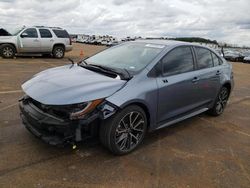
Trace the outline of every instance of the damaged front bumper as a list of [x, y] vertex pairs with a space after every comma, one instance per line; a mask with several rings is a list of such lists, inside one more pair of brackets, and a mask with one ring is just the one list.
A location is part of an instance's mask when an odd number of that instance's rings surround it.
[[87, 118], [76, 120], [71, 120], [66, 118], [62, 118], [46, 112], [33, 103], [33, 99], [28, 97], [24, 97], [19, 101], [20, 115], [22, 120], [25, 127], [34, 135], [50, 145], [63, 146], [67, 144], [73, 144], [76, 142], [82, 141], [89, 138], [96, 136], [98, 134], [98, 130], [100, 123], [100, 121], [106, 119], [111, 116], [116, 112], [116, 107], [111, 104], [104, 102], [96, 109], [92, 112], [85, 117]]

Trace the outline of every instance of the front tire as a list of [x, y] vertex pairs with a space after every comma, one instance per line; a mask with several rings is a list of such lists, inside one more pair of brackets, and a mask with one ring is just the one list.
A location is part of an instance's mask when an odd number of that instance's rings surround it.
[[210, 115], [217, 116], [221, 115], [223, 113], [227, 103], [229, 96], [229, 90], [228, 88], [223, 86], [220, 91], [216, 99], [214, 106], [208, 111]]
[[113, 117], [112, 117], [106, 121], [100, 126], [100, 130], [99, 134], [101, 143], [107, 148], [114, 154], [119, 155], [123, 155], [128, 153], [132, 151], [140, 145], [146, 133], [147, 129], [147, 118], [145, 113], [143, 109], [136, 105], [132, 105], [125, 108], [119, 112]]
[[63, 46], [55, 46], [52, 53], [54, 58], [60, 59], [64, 57], [65, 51], [65, 50]]
[[3, 44], [2, 46], [1, 44], [0, 53], [3, 58], [13, 58], [15, 55], [16, 51], [14, 47], [12, 45], [8, 44]]

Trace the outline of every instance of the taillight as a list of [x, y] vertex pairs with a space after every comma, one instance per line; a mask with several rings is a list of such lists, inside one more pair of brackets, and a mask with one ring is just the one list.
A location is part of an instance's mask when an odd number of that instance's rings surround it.
[[69, 39], [70, 45], [72, 45], [72, 40], [70, 36]]

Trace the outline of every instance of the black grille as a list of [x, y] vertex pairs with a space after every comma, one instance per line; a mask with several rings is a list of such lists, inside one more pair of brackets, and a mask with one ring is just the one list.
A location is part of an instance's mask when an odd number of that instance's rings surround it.
[[30, 103], [31, 103], [35, 106], [42, 111], [54, 116], [65, 119], [69, 119], [69, 115], [70, 109], [66, 106], [47, 105], [43, 104], [31, 98], [30, 99]]

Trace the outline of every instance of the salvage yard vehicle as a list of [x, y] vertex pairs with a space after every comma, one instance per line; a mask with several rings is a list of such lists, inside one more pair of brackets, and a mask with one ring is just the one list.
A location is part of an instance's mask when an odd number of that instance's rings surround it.
[[226, 51], [224, 54], [224, 58], [229, 61], [238, 62], [242, 62], [244, 58], [244, 55], [242, 53], [235, 51]]
[[243, 62], [246, 63], [250, 63], [250, 56], [246, 56], [245, 58], [244, 56]]
[[139, 146], [144, 138], [146, 132], [163, 128], [206, 111], [211, 115], [218, 116], [222, 114], [234, 85], [232, 69], [232, 65], [211, 49], [190, 43], [162, 40], [141, 40], [132, 42], [126, 42], [98, 53], [76, 64], [67, 65], [49, 69], [37, 74], [21, 86], [25, 94], [19, 103], [23, 123], [29, 131], [47, 143], [54, 145], [75, 144], [88, 138], [99, 137], [102, 144], [113, 153], [119, 155], [127, 154]]
[[7, 58], [13, 58], [17, 54], [52, 54], [56, 58], [63, 58], [65, 53], [72, 50], [72, 42], [70, 37], [66, 30], [58, 27], [53, 27], [36, 26], [32, 27], [24, 27], [14, 32], [12, 36], [0, 36], [0, 56]]
[[245, 56], [243, 60], [244, 63], [250, 63], [250, 52], [248, 51], [249, 52], [245, 52], [244, 55]]

